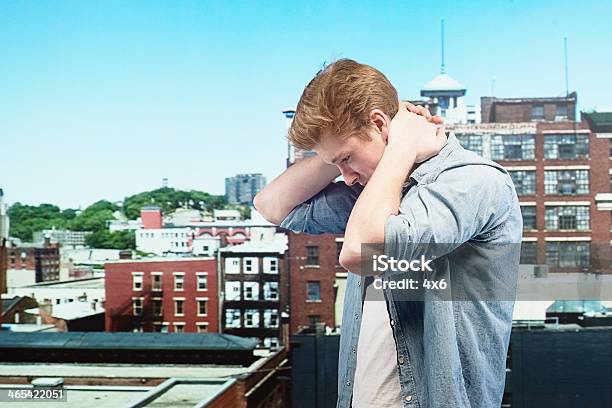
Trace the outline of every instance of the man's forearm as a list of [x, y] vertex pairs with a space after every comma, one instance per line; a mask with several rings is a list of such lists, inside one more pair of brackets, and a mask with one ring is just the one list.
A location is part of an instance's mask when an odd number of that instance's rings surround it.
[[388, 146], [371, 178], [359, 197], [352, 211], [347, 225], [343, 247], [340, 258], [341, 264], [349, 270], [357, 273], [360, 269], [361, 245], [365, 243], [384, 243], [384, 226], [389, 216], [398, 214], [399, 209], [402, 186], [413, 167], [416, 159], [413, 152], [393, 148]]
[[317, 155], [300, 161], [292, 165], [257, 194], [254, 200], [254, 205], [257, 211], [267, 220], [277, 225], [281, 223], [293, 208], [314, 196], [341, 174], [336, 166], [326, 164]]

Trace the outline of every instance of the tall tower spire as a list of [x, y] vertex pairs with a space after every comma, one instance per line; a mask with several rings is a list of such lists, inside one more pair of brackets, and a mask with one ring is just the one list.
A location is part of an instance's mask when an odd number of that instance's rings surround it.
[[444, 50], [444, 19], [442, 19], [441, 22], [441, 62], [440, 73], [443, 74], [445, 73], [445, 69]]

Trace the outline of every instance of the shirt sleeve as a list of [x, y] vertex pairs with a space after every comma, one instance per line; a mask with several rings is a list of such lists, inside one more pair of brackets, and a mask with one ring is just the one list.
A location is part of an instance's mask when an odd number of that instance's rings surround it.
[[433, 251], [435, 256], [441, 256], [454, 250], [462, 244], [503, 224], [513, 205], [518, 205], [515, 191], [509, 176], [499, 169], [484, 165], [470, 165], [448, 169], [442, 172], [434, 181], [427, 184], [416, 184], [416, 193], [410, 194], [402, 200], [399, 214], [390, 216], [385, 223], [384, 244], [384, 253], [397, 259], [413, 259], [429, 251]]
[[363, 187], [359, 185], [349, 186], [342, 182], [332, 182], [321, 191], [310, 199], [294, 208], [285, 219], [281, 222], [280, 227], [296, 232], [301, 232], [311, 234], [317, 234], [330, 233], [343, 234], [351, 212], [354, 205]]

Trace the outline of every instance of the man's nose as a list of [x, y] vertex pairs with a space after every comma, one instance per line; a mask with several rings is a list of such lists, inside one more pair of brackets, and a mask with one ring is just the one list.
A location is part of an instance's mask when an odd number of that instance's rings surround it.
[[350, 185], [352, 185], [358, 182], [359, 178], [359, 174], [351, 169], [350, 167], [346, 166], [338, 166], [340, 170], [341, 174], [345, 181], [345, 184]]

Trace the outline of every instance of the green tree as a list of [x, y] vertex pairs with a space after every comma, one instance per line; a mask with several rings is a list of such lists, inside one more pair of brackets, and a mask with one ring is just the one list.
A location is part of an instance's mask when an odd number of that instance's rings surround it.
[[115, 211], [119, 210], [119, 207], [109, 201], [101, 200], [88, 207], [73, 219], [70, 225], [70, 229], [78, 231], [97, 231], [107, 229], [107, 221], [114, 219], [113, 214]]
[[10, 235], [25, 241], [31, 241], [33, 238], [33, 232], [45, 229], [50, 229], [54, 227], [58, 229], [65, 228], [69, 223], [69, 214], [64, 214], [57, 206], [50, 204], [42, 204], [38, 206], [26, 205], [17, 202], [10, 207], [8, 212], [10, 219]]
[[86, 244], [92, 248], [111, 249], [135, 249], [135, 235], [134, 231], [124, 231], [110, 232], [106, 229], [102, 230], [98, 230], [86, 237]]
[[130, 219], [134, 219], [139, 217], [141, 208], [145, 206], [154, 205], [159, 206], [163, 212], [168, 213], [178, 208], [185, 206], [199, 210], [208, 211], [225, 208], [227, 203], [224, 196], [213, 195], [196, 190], [186, 191], [177, 190], [167, 187], [137, 194], [126, 198], [124, 201], [123, 209], [126, 216]]

